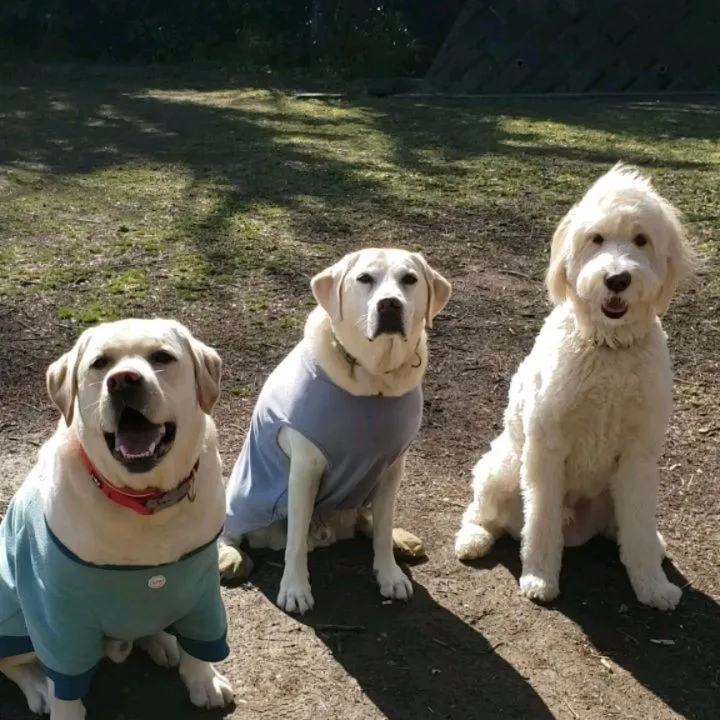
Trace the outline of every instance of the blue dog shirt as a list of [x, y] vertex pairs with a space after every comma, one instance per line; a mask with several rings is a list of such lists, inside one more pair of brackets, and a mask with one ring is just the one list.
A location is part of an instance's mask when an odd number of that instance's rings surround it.
[[223, 660], [229, 653], [226, 641], [226, 616], [220, 592], [215, 540], [189, 553], [176, 562], [155, 566], [92, 565], [81, 560], [59, 541], [46, 524], [39, 488], [42, 478], [34, 477], [24, 484], [13, 499], [0, 526], [0, 659], [33, 651], [55, 685], [55, 696], [64, 700], [75, 700], [85, 696], [93, 672], [102, 657], [104, 637], [122, 640], [133, 640], [165, 630], [175, 633], [182, 648], [194, 657], [211, 662]]
[[283, 426], [295, 429], [319, 449], [326, 460], [326, 469], [321, 479], [315, 504], [316, 509], [337, 509], [356, 508], [370, 503], [379, 476], [404, 453], [418, 432], [422, 420], [423, 396], [420, 386], [399, 397], [352, 395], [333, 383], [315, 361], [306, 342], [302, 340], [269, 376], [262, 389], [253, 413], [250, 427], [228, 483], [226, 516], [224, 534], [236, 538], [287, 517], [289, 460], [278, 444], [278, 435]]

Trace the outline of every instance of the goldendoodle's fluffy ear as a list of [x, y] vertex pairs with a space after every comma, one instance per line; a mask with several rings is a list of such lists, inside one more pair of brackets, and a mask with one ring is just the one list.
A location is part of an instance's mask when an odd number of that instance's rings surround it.
[[664, 223], [668, 233], [668, 251], [666, 275], [656, 303], [656, 311], [659, 316], [666, 312], [679, 285], [686, 279], [692, 276], [696, 268], [697, 258], [695, 252], [689, 242], [684, 228], [681, 222], [679, 211], [664, 199], [660, 198], [661, 210], [664, 216]]
[[343, 318], [342, 304], [343, 298], [343, 285], [345, 278], [359, 258], [361, 251], [356, 251], [345, 256], [333, 265], [314, 276], [311, 281], [311, 289], [318, 304], [328, 313], [333, 323], [341, 322]]
[[574, 211], [574, 207], [566, 215], [559, 224], [552, 238], [550, 263], [546, 275], [546, 285], [551, 301], [556, 305], [562, 303], [567, 297], [568, 284], [567, 271], [566, 267], [568, 258], [570, 238], [568, 234]]

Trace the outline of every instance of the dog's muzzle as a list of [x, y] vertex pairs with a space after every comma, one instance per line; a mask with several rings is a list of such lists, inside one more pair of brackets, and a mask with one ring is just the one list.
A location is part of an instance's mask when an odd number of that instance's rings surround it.
[[115, 420], [115, 432], [104, 432], [107, 446], [114, 458], [129, 471], [135, 473], [149, 472], [170, 450], [174, 442], [177, 430], [176, 422], [152, 423], [143, 412], [147, 404], [147, 386], [141, 375], [133, 371], [119, 371], [107, 377], [106, 385]]
[[627, 270], [619, 273], [608, 275], [604, 278], [604, 283], [607, 289], [613, 294], [604, 301], [601, 307], [603, 314], [610, 319], [621, 319], [627, 312], [629, 307], [628, 302], [619, 295], [628, 288], [632, 281], [632, 276]]
[[405, 332], [403, 316], [403, 306], [400, 300], [393, 297], [380, 299], [376, 305], [377, 315], [377, 321], [373, 339], [382, 334], [400, 334], [404, 336]]

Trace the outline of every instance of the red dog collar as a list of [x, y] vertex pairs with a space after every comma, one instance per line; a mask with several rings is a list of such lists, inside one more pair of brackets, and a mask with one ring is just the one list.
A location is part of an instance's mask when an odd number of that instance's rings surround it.
[[154, 488], [139, 491], [128, 488], [118, 488], [101, 475], [93, 465], [84, 449], [79, 446], [81, 460], [89, 472], [94, 483], [108, 499], [115, 503], [132, 510], [142, 515], [151, 515], [158, 511], [177, 504], [187, 497], [191, 503], [195, 498], [195, 475], [199, 465], [199, 457], [189, 475], [185, 478], [174, 488], [168, 491], [159, 490]]

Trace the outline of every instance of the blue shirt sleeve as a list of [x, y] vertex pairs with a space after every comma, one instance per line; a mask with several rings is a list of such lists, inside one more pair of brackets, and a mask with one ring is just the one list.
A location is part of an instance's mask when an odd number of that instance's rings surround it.
[[24, 616], [37, 658], [55, 684], [55, 696], [63, 700], [81, 699], [87, 692], [91, 677], [102, 657], [102, 632], [92, 610], [77, 603], [59, 601], [50, 588], [44, 589], [39, 583], [37, 593], [30, 597], [25, 593], [22, 602]]
[[210, 662], [220, 662], [229, 656], [229, 648], [226, 640], [227, 630], [226, 612], [221, 594], [219, 573], [215, 564], [199, 582], [206, 588], [190, 612], [174, 624], [171, 630], [176, 636], [181, 647], [189, 654], [198, 659]]

